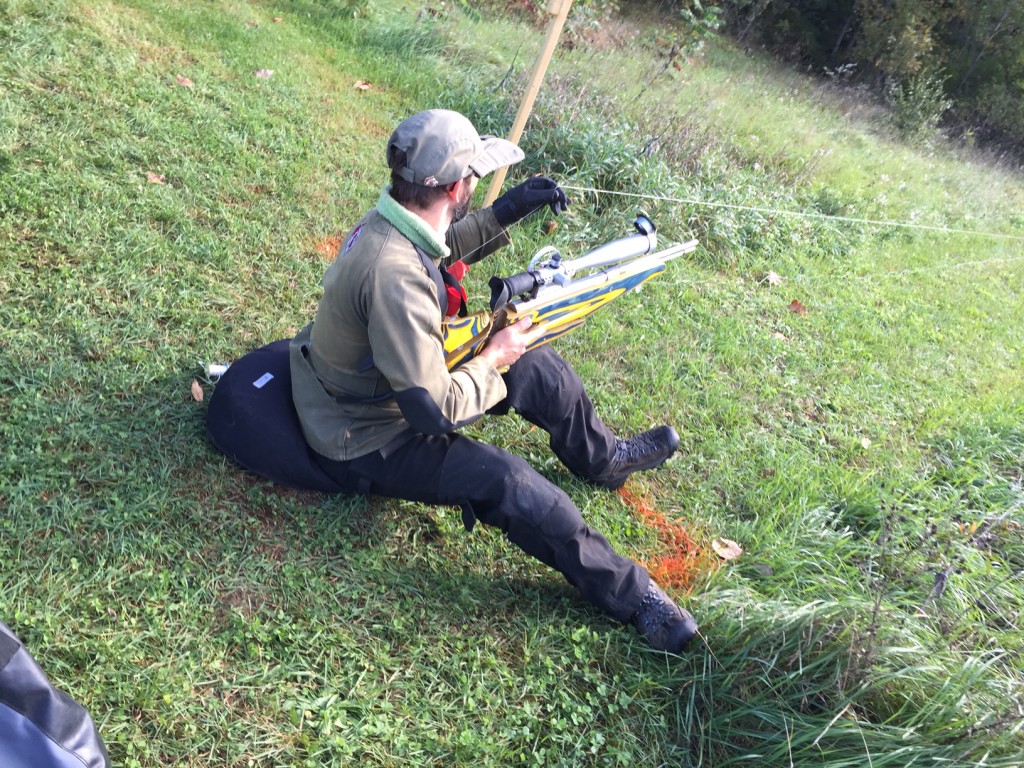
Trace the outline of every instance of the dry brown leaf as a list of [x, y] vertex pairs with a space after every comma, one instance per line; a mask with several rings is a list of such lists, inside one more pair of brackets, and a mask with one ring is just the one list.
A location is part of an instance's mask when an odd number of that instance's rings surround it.
[[198, 402], [202, 402], [204, 398], [204, 392], [198, 380], [193, 379], [191, 385], [191, 394], [194, 401]]
[[146, 173], [147, 180], [151, 183], [161, 185], [166, 184], [164, 175], [150, 171]]
[[780, 275], [773, 271], [769, 271], [766, 275], [763, 281], [767, 283], [772, 286], [776, 286], [780, 285], [783, 281], [783, 279]]
[[557, 221], [552, 220], [548, 220], [545, 225], [545, 234], [550, 235], [557, 229], [558, 225]]
[[807, 314], [807, 307], [798, 300], [794, 298], [788, 307], [789, 310], [802, 316]]
[[179, 74], [176, 77], [177, 84], [182, 87], [192, 89], [194, 85], [190, 79]]
[[372, 86], [371, 83], [364, 81], [356, 81], [354, 84], [354, 88], [358, 90], [367, 91], [371, 90]]
[[728, 561], [735, 560], [743, 554], [743, 549], [737, 542], [725, 538], [721, 539], [714, 539], [711, 546], [721, 559]]

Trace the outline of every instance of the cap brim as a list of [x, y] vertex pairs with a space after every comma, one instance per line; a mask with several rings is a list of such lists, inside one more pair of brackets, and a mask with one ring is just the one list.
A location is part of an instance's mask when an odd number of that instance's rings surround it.
[[470, 169], [481, 178], [500, 168], [512, 165], [523, 160], [525, 156], [523, 151], [515, 144], [507, 140], [491, 136], [480, 137], [484, 145], [483, 151], [469, 165]]

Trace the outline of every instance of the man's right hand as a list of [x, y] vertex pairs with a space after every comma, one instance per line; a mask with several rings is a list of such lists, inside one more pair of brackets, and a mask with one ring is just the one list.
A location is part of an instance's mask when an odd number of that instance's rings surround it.
[[534, 326], [531, 317], [525, 317], [515, 323], [504, 328], [493, 335], [478, 356], [487, 360], [497, 369], [502, 370], [516, 362], [526, 351], [530, 345], [544, 335], [547, 329], [543, 324]]

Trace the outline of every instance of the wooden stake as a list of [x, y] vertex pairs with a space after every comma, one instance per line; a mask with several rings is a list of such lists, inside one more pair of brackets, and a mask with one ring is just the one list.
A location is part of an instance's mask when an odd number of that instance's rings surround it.
[[[572, 0], [550, 0], [547, 10], [551, 17], [543, 47], [535, 65], [518, 112], [508, 137], [509, 141], [517, 143], [521, 137], [531, 111], [550, 60], [556, 47], [563, 27], [572, 4]], [[484, 207], [489, 206], [497, 197], [505, 180], [507, 168], [500, 168], [494, 173], [483, 204]]]

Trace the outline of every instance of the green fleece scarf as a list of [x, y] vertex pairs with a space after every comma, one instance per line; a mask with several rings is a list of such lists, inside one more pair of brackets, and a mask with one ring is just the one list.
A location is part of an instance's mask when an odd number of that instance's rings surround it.
[[412, 242], [421, 248], [434, 259], [450, 256], [450, 251], [443, 238], [428, 224], [421, 218], [394, 200], [390, 194], [390, 186], [385, 186], [376, 207], [378, 212]]

